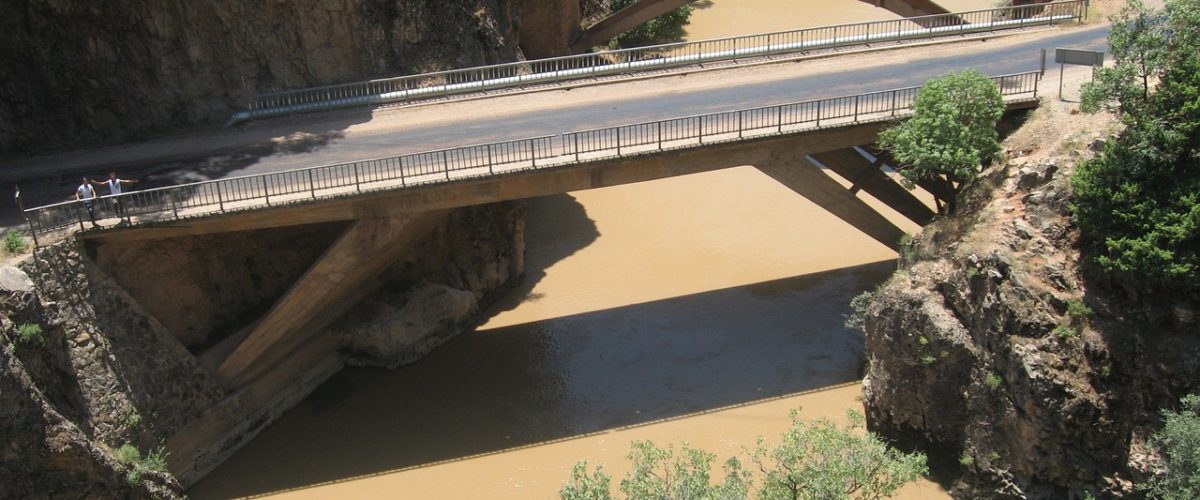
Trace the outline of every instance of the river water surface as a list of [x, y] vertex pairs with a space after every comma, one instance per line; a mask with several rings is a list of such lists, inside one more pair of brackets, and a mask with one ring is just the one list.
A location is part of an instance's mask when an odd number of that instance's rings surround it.
[[[603, 464], [618, 482], [628, 468], [624, 456], [633, 440], [650, 439], [659, 444], [686, 442], [717, 453], [719, 462], [754, 445], [756, 436], [775, 437], [788, 426], [788, 410], [802, 407], [801, 417], [844, 420], [846, 409], [861, 409], [859, 377], [864, 357], [861, 335], [843, 328], [841, 318], [851, 297], [884, 281], [894, 268], [894, 253], [751, 167], [740, 168], [528, 200], [526, 280], [489, 311], [485, 322], [412, 365], [395, 370], [347, 369], [330, 380], [188, 492], [199, 499], [268, 494], [296, 498], [553, 498], [577, 460]], [[717, 0], [698, 10], [688, 34], [702, 38], [801, 27], [774, 23], [791, 14], [809, 25], [895, 17], [857, 1]], [[925, 482], [906, 488], [904, 498], [946, 498], [935, 484]], [[916, 227], [881, 207], [900, 226], [911, 233]]]

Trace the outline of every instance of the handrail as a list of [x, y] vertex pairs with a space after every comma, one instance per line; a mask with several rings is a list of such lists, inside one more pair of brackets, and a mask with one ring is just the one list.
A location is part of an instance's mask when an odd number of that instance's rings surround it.
[[677, 43], [517, 62], [259, 94], [250, 98], [244, 110], [234, 114], [230, 123], [264, 117], [406, 101], [538, 83], [552, 83], [612, 74], [659, 69], [682, 65], [839, 47], [875, 42], [960, 34], [1041, 25], [1051, 25], [1070, 20], [1081, 20], [1086, 16], [1087, 0], [1067, 0], [1048, 3], [922, 16], [894, 20], [844, 24], [734, 37]]
[[[124, 218], [134, 225], [357, 195], [365, 192], [403, 189], [420, 185], [451, 182], [478, 177], [504, 175], [526, 170], [565, 166], [603, 159], [698, 147], [714, 142], [726, 142], [828, 128], [891, 120], [907, 115], [920, 87], [909, 87], [892, 90], [692, 116], [515, 140], [330, 164], [306, 168], [219, 179], [99, 197], [91, 203], [98, 219]], [[66, 228], [77, 223], [82, 231], [88, 215], [83, 201], [73, 200], [24, 210], [32, 233], [37, 234]], [[1040, 72], [1035, 71], [992, 77], [1008, 101], [1036, 100]]]

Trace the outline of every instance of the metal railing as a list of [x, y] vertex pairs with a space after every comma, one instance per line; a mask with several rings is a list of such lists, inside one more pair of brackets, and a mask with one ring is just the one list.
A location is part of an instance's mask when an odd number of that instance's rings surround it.
[[611, 51], [486, 66], [262, 94], [251, 97], [244, 111], [233, 114], [232, 122], [271, 116], [398, 102], [539, 83], [554, 83], [569, 80], [700, 63], [858, 45], [870, 42], [892, 41], [1055, 24], [1085, 18], [1088, 0], [1068, 0], [1056, 2], [882, 21], [849, 24]]
[[[583, 163], [597, 160], [704, 146], [716, 142], [724, 142], [889, 120], [907, 115], [920, 87], [909, 87], [878, 92], [693, 116], [448, 149], [201, 182], [107, 196], [93, 200], [92, 207], [97, 219], [125, 218], [129, 224], [150, 223], [356, 195], [364, 192], [402, 189], [415, 186]], [[78, 225], [82, 231], [90, 217], [83, 201], [71, 201], [24, 210], [32, 233], [37, 234]], [[992, 77], [1007, 102], [1036, 100], [1040, 74], [1036, 71]]]

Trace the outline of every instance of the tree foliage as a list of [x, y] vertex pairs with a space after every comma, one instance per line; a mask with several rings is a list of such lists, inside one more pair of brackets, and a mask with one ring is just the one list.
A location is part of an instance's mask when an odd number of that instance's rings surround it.
[[1153, 497], [1168, 500], [1188, 500], [1200, 498], [1200, 396], [1193, 395], [1181, 399], [1181, 408], [1180, 412], [1162, 411], [1165, 422], [1164, 428], [1153, 436], [1153, 442], [1163, 454], [1167, 464], [1167, 469], [1164, 474], [1153, 478], [1142, 487]]
[[[617, 36], [614, 40], [619, 47], [627, 48], [651, 45], [677, 41], [683, 37], [684, 27], [688, 22], [692, 13], [692, 7], [685, 5], [665, 14], [659, 16]], [[631, 5], [639, 0], [610, 0], [609, 11], [615, 12]]]
[[761, 440], [754, 454], [754, 461], [765, 476], [757, 498], [764, 500], [793, 500], [876, 499], [890, 497], [903, 485], [913, 481], [927, 472], [925, 455], [919, 453], [905, 454], [889, 447], [875, 435], [856, 431], [862, 424], [862, 416], [850, 411], [852, 426], [844, 428], [824, 419], [809, 423], [799, 419], [797, 411], [791, 413], [793, 424], [776, 446], [769, 448]]
[[[824, 419], [809, 423], [799, 419], [797, 411], [791, 414], [793, 425], [773, 448], [760, 438], [757, 448], [750, 452], [751, 459], [763, 475], [757, 498], [765, 500], [788, 499], [877, 499], [892, 495], [903, 485], [916, 479], [927, 471], [924, 454], [903, 454], [890, 448], [874, 434], [861, 432], [862, 416], [851, 412], [852, 426], [841, 428]], [[634, 442], [629, 457], [633, 470], [620, 482], [620, 490], [627, 499], [714, 500], [736, 500], [749, 498], [754, 479], [751, 471], [744, 469], [736, 457], [725, 462], [723, 475], [717, 483], [713, 481], [711, 470], [714, 454], [686, 446], [661, 448], [648, 441]], [[570, 481], [560, 490], [560, 497], [566, 500], [606, 500], [612, 498], [609, 478], [600, 467], [589, 473], [585, 460], [574, 465]]]
[[908, 187], [918, 183], [941, 184], [952, 194], [945, 207], [939, 206], [939, 211], [954, 213], [957, 194], [964, 183], [976, 177], [981, 166], [997, 158], [1000, 148], [996, 126], [1005, 109], [1003, 99], [997, 86], [991, 79], [977, 71], [968, 69], [960, 72], [947, 74], [929, 81], [920, 89], [913, 103], [914, 114], [911, 118], [881, 133], [879, 141], [880, 146], [890, 151], [902, 167], [900, 172], [907, 181]]
[[1129, 290], [1194, 292], [1200, 289], [1200, 0], [1169, 0], [1165, 13], [1146, 8], [1136, 1], [1115, 21], [1110, 35], [1117, 66], [1105, 72], [1087, 92], [1087, 109], [1111, 108], [1119, 112], [1126, 127], [1096, 158], [1082, 164], [1072, 180], [1075, 193], [1073, 212], [1084, 241], [1094, 249], [1093, 261], [1105, 277]]

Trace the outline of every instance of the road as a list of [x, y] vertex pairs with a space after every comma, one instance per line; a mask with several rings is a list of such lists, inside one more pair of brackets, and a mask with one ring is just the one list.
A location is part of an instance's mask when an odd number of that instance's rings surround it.
[[[699, 71], [592, 86], [417, 105], [332, 112], [251, 123], [244, 127], [205, 134], [36, 159], [62, 171], [102, 174], [111, 168], [145, 178], [140, 188], [314, 166], [349, 160], [387, 156], [678, 117], [912, 86], [949, 71], [972, 68], [991, 75], [1037, 70], [1040, 50], [1062, 47], [1104, 50], [1107, 25], [1046, 30], [991, 39], [828, 57], [805, 61], [743, 66], [711, 71]], [[64, 175], [26, 190], [26, 206], [60, 201], [73, 192], [73, 177]], [[1056, 72], [1048, 70], [1042, 96], [1053, 93]], [[14, 209], [2, 215], [4, 224], [19, 222]], [[1, 175], [10, 165], [0, 165]]]

